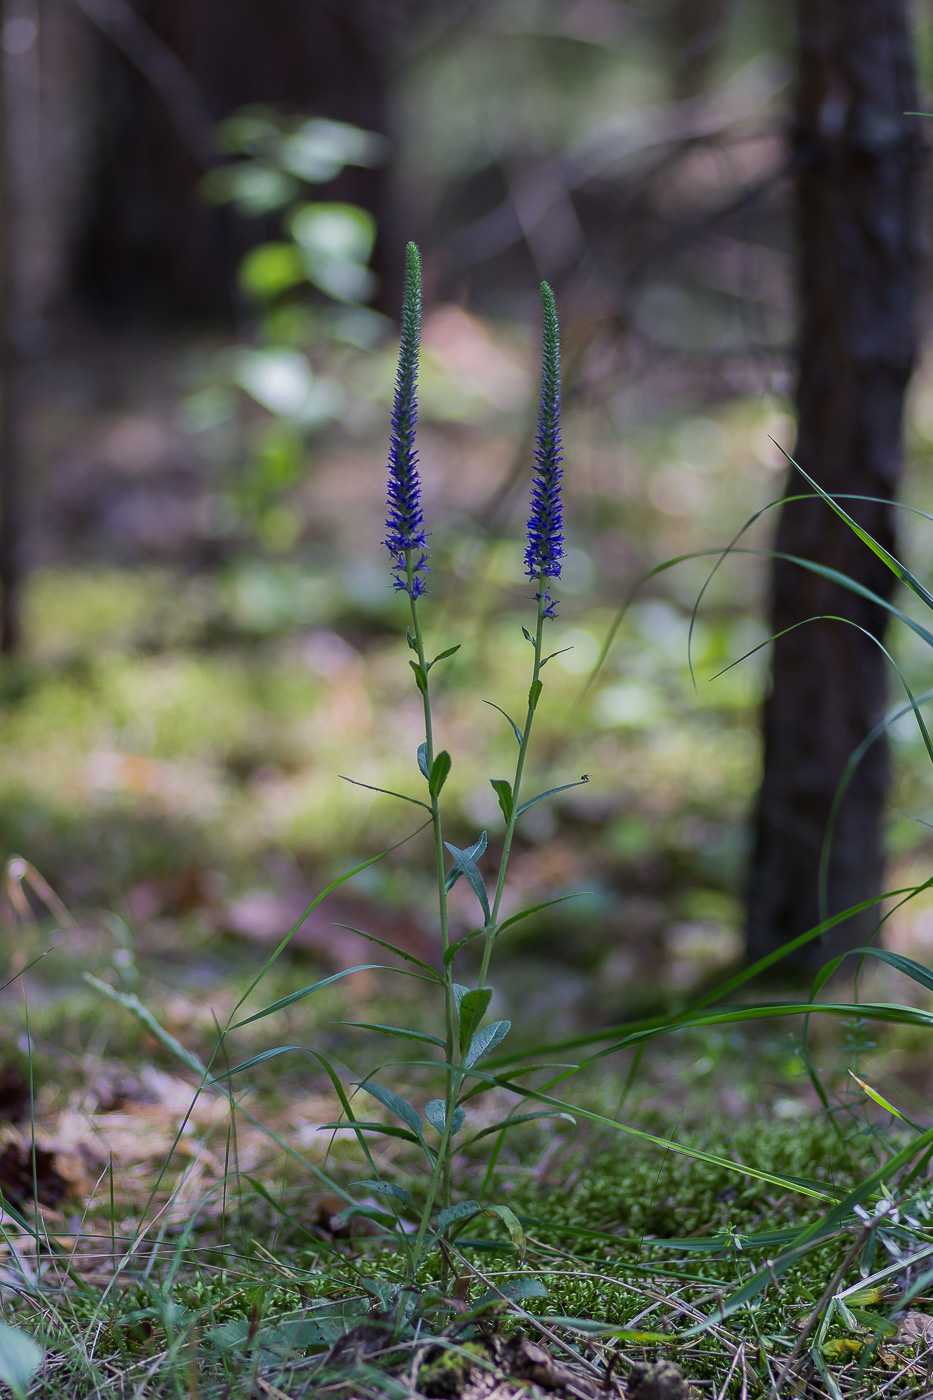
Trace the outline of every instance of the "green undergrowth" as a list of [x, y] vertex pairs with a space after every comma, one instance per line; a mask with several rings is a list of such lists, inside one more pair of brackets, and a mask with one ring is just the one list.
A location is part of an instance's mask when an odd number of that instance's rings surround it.
[[[535, 1143], [495, 1185], [525, 1225], [528, 1245], [522, 1258], [495, 1224], [458, 1240], [455, 1265], [473, 1307], [485, 1296], [497, 1329], [508, 1334], [538, 1318], [570, 1352], [593, 1358], [599, 1345], [553, 1319], [579, 1318], [635, 1333], [617, 1343], [621, 1374], [631, 1362], [671, 1357], [693, 1378], [724, 1385], [738, 1342], [757, 1350], [757, 1385], [764, 1386], [767, 1357], [786, 1355], [800, 1326], [839, 1264], [846, 1242], [830, 1241], [805, 1255], [757, 1304], [696, 1340], [683, 1335], [722, 1289], [740, 1285], [762, 1261], [755, 1238], [763, 1232], [802, 1227], [819, 1214], [818, 1203], [788, 1192], [782, 1194], [718, 1167], [642, 1145], [610, 1144], [582, 1138], [550, 1168]], [[79, 1267], [70, 1277], [49, 1264], [37, 1279], [6, 1290], [5, 1317], [41, 1340], [49, 1360], [29, 1391], [36, 1400], [112, 1396], [231, 1397], [276, 1390], [290, 1397], [312, 1393], [328, 1348], [348, 1325], [365, 1320], [392, 1284], [405, 1279], [406, 1259], [365, 1236], [350, 1241], [328, 1230], [320, 1193], [293, 1179], [288, 1187], [269, 1178], [266, 1183], [231, 1182], [223, 1220], [207, 1212], [123, 1260], [117, 1276]], [[843, 1138], [826, 1116], [734, 1124], [724, 1119], [677, 1135], [684, 1149], [699, 1148], [843, 1192], [875, 1168], [895, 1142], [859, 1128]], [[420, 1270], [417, 1285], [428, 1290], [441, 1282], [434, 1255]], [[391, 1380], [378, 1381], [378, 1368], [357, 1394], [394, 1394]], [[497, 1295], [518, 1299], [518, 1311], [497, 1311]], [[658, 1114], [649, 1126], [675, 1134], [677, 1127]], [[824, 1345], [831, 1351], [837, 1328], [829, 1330]]]

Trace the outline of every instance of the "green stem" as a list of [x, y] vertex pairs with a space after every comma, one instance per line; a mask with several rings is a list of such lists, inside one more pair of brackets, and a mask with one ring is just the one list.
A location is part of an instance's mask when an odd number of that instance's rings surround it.
[[496, 889], [487, 930], [478, 986], [484, 988], [498, 924], [499, 913], [505, 886], [508, 863], [516, 826], [521, 784], [530, 738], [533, 720], [539, 697], [539, 681], [542, 664], [542, 654], [546, 599], [545, 578], [538, 576], [538, 608], [536, 629], [534, 641], [534, 658], [532, 680], [529, 690], [528, 708], [522, 734], [512, 787], [512, 813], [506, 827]]
[[[438, 795], [430, 794], [438, 893], [438, 901], [442, 951], [444, 955], [443, 973], [445, 1008], [445, 1060], [447, 1067], [445, 1093], [445, 1126], [412, 1255], [412, 1281], [420, 1261], [431, 1214], [439, 1187], [444, 1205], [449, 1205], [451, 1192], [450, 1127], [457, 1088], [453, 1068], [456, 1034], [452, 971], [446, 959], [449, 943], [449, 930], [442, 821]], [[424, 714], [426, 767], [430, 774], [435, 760], [432, 711], [428, 671], [418, 600], [413, 591], [414, 571], [410, 550], [405, 553], [414, 649], [424, 682], [421, 690]]]

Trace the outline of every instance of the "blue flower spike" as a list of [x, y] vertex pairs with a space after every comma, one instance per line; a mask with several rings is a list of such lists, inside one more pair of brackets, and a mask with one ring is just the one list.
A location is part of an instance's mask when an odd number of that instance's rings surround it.
[[560, 578], [562, 559], [564, 555], [561, 483], [563, 479], [560, 428], [561, 395], [560, 390], [560, 347], [558, 317], [553, 293], [548, 283], [541, 283], [543, 325], [542, 368], [539, 417], [535, 451], [535, 463], [525, 555], [526, 575], [538, 582], [539, 590], [534, 597], [543, 607], [543, 616], [554, 618], [556, 602], [549, 591], [547, 580]]
[[427, 591], [422, 575], [428, 571], [424, 525], [415, 441], [417, 418], [417, 386], [421, 324], [422, 285], [420, 256], [417, 246], [411, 242], [407, 245], [405, 283], [398, 366], [392, 414], [388, 469], [389, 477], [385, 544], [392, 556], [391, 568], [395, 588], [417, 599]]

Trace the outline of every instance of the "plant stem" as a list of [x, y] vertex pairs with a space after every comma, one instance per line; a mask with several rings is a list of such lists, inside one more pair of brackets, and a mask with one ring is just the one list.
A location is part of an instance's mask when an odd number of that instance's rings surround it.
[[[438, 903], [442, 950], [444, 955], [443, 972], [445, 1011], [445, 1124], [412, 1256], [412, 1282], [419, 1263], [430, 1218], [440, 1185], [442, 1205], [449, 1206], [451, 1193], [450, 1128], [457, 1086], [453, 1069], [456, 1035], [452, 972], [446, 957], [449, 946], [449, 932], [444, 848], [439, 795], [431, 793], [430, 798], [438, 891]], [[424, 711], [426, 768], [430, 775], [435, 760], [432, 712], [428, 671], [418, 600], [413, 591], [414, 572], [411, 551], [405, 550], [414, 649], [423, 679], [421, 690]]]
[[546, 600], [545, 580], [542, 574], [538, 579], [538, 606], [536, 630], [534, 640], [534, 658], [532, 679], [529, 693], [527, 713], [523, 729], [512, 787], [512, 812], [506, 827], [496, 889], [488, 927], [478, 985], [481, 989], [485, 984], [498, 923], [498, 918], [505, 886], [509, 858], [516, 827], [521, 784], [534, 716], [540, 696], [540, 672], [542, 668], [542, 653]]

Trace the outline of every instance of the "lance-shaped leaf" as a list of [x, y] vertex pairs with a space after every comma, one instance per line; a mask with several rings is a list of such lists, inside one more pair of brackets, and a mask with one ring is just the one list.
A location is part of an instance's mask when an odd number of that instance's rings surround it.
[[[488, 896], [483, 879], [469, 851], [458, 848], [451, 843], [445, 842], [446, 849], [453, 855], [457, 870], [467, 879], [479, 901], [483, 912], [486, 926], [490, 923], [490, 909]], [[481, 839], [485, 842], [485, 831]]]
[[[484, 830], [475, 844], [466, 848], [464, 854], [475, 863], [485, 852], [487, 845], [487, 834]], [[459, 866], [455, 865], [447, 874], [445, 880], [445, 887], [449, 893], [464, 872]]]
[[463, 1146], [471, 1144], [486, 1136], [506, 1131], [514, 1127], [533, 1120], [546, 1118], [564, 1120], [576, 1126], [576, 1119], [569, 1113], [544, 1110], [534, 1112], [509, 1116], [479, 1131], [466, 1141]]
[[486, 700], [482, 701], [502, 714], [511, 726], [519, 746], [523, 742], [523, 736], [522, 731], [509, 714], [493, 702]]
[[373, 1179], [355, 1182], [350, 1185], [350, 1190], [369, 1190], [379, 1194], [389, 1195], [407, 1205], [411, 1206], [411, 1197], [408, 1191], [391, 1182]]
[[485, 1208], [487, 1214], [496, 1215], [506, 1227], [512, 1243], [517, 1251], [520, 1258], [524, 1256], [526, 1240], [523, 1228], [517, 1216], [507, 1205], [492, 1205]]
[[30, 1382], [42, 1364], [45, 1356], [43, 1349], [25, 1331], [0, 1322], [0, 1379], [8, 1385], [16, 1398], [25, 1397]]
[[443, 787], [451, 768], [451, 759], [448, 751], [441, 751], [435, 758], [428, 780], [429, 790], [433, 798], [437, 798]]
[[445, 967], [449, 967], [455, 960], [464, 947], [475, 938], [480, 936], [485, 930], [479, 928], [475, 928], [459, 939], [451, 943], [443, 957], [443, 962]]
[[440, 653], [427, 664], [428, 671], [439, 662], [450, 657], [460, 650], [461, 644], [456, 644]]
[[503, 1297], [511, 1301], [521, 1301], [527, 1299], [540, 1299], [548, 1296], [548, 1289], [541, 1281], [533, 1276], [525, 1274], [512, 1279], [500, 1281], [496, 1290], [485, 1293], [476, 1302], [475, 1307], [479, 1308], [499, 1300]]
[[511, 1023], [508, 1019], [494, 1022], [478, 1031], [473, 1038], [464, 1060], [465, 1067], [470, 1068], [491, 1051], [504, 1039], [511, 1029]]
[[491, 779], [490, 783], [496, 793], [500, 808], [507, 824], [511, 821], [514, 809], [514, 802], [511, 784], [506, 779]]
[[315, 983], [300, 989], [281, 998], [257, 1012], [235, 1023], [230, 1029], [234, 1030], [275, 1013], [307, 997], [340, 979], [356, 972], [371, 970], [386, 970], [383, 965], [358, 965], [332, 975]]
[[[443, 1099], [435, 1099], [430, 1101], [425, 1105], [424, 1116], [439, 1134], [443, 1134], [446, 1122], [445, 1103]], [[461, 1129], [465, 1120], [465, 1110], [459, 1106], [454, 1109], [451, 1119], [450, 1139], [452, 1139]]]
[[425, 1033], [385, 1024], [349, 1021], [340, 1020], [334, 1023], [351, 1027], [371, 1030], [397, 1037], [412, 1040], [423, 1043], [430, 1043], [444, 1048], [444, 1041], [438, 1037]]
[[429, 779], [429, 770], [427, 760], [427, 743], [423, 742], [418, 746], [417, 755], [418, 765], [421, 772], [425, 779]]
[[582, 779], [575, 782], [559, 786], [552, 789], [548, 790], [521, 804], [517, 810], [516, 816], [519, 816], [538, 803], [545, 800], [550, 797], [564, 791], [583, 785]]
[[331, 1217], [331, 1226], [340, 1230], [354, 1218], [363, 1218], [372, 1220], [382, 1225], [391, 1233], [395, 1233], [398, 1228], [398, 1221], [392, 1214], [374, 1207], [360, 1204], [348, 1206], [335, 1215]]
[[459, 1041], [461, 1054], [467, 1049], [488, 1008], [492, 993], [491, 988], [486, 987], [478, 990], [468, 991], [463, 994], [458, 1005], [459, 1023]]
[[370, 1080], [359, 1085], [363, 1090], [376, 1099], [393, 1114], [400, 1119], [420, 1138], [422, 1134], [422, 1122], [420, 1114], [405, 1100], [391, 1090]]
[[473, 1201], [464, 1201], [440, 1211], [437, 1221], [438, 1234], [443, 1234], [455, 1223], [468, 1219], [483, 1212], [484, 1208], [480, 1203]]
[[419, 800], [400, 793], [356, 780], [343, 775], [337, 775], [343, 780], [354, 786], [367, 790], [394, 797], [430, 811], [429, 806]]
[[393, 1137], [427, 1149], [423, 1140], [407, 1129], [391, 1124], [358, 1120], [346, 1121], [340, 1119], [318, 1125], [318, 1131], [340, 1131], [351, 1129], [360, 1142], [364, 1141], [361, 1134], [368, 1133], [377, 1136]]

